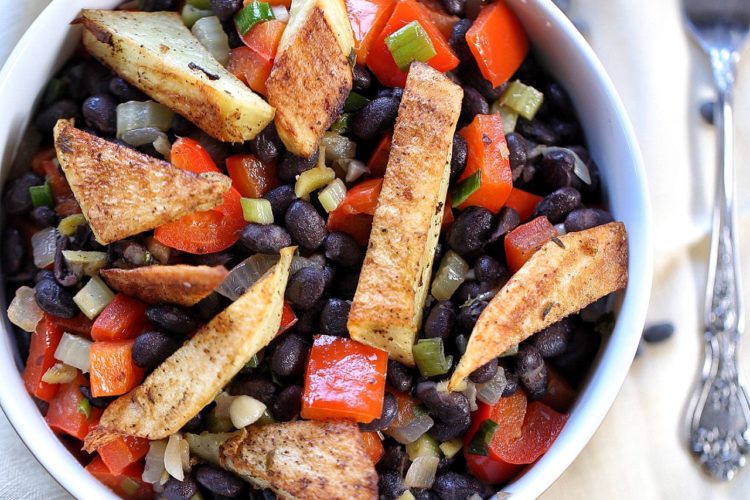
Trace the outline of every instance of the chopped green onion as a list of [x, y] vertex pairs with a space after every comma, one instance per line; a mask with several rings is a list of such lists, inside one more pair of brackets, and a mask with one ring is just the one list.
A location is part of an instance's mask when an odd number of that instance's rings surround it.
[[229, 59], [229, 53], [230, 49], [227, 35], [222, 26], [217, 16], [208, 16], [200, 19], [196, 21], [191, 30], [193, 34], [198, 40], [212, 55], [220, 64], [226, 65]]
[[248, 363], [246, 363], [245, 368], [250, 368], [248, 369], [257, 368], [259, 364], [259, 360], [257, 356], [257, 355], [254, 354]]
[[425, 433], [423, 434], [415, 441], [406, 445], [406, 450], [410, 460], [414, 461], [417, 457], [426, 456], [440, 457], [439, 443], [432, 437]]
[[415, 361], [420, 372], [425, 377], [430, 377], [447, 373], [452, 365], [452, 356], [445, 356], [443, 342], [442, 338], [420, 339], [412, 348]]
[[497, 423], [490, 419], [485, 419], [480, 425], [478, 430], [474, 436], [467, 449], [468, 453], [477, 455], [488, 456], [488, 447], [491, 442], [497, 427]]
[[341, 179], [336, 178], [318, 194], [318, 199], [323, 208], [329, 213], [337, 208], [344, 199], [347, 191], [344, 183]]
[[62, 252], [66, 263], [71, 270], [78, 275], [96, 276], [101, 269], [107, 264], [108, 258], [106, 252], [90, 251], [85, 251], [63, 250]]
[[481, 170], [478, 170], [466, 178], [453, 188], [451, 192], [452, 207], [455, 208], [459, 206], [463, 203], [475, 192], [481, 187]]
[[503, 93], [500, 99], [500, 103], [509, 108], [528, 120], [532, 120], [543, 102], [543, 94], [533, 87], [524, 84], [517, 80], [513, 80]]
[[463, 440], [460, 438], [456, 438], [446, 441], [440, 444], [439, 447], [445, 457], [449, 459], [456, 455], [463, 447]]
[[266, 225], [274, 222], [273, 214], [271, 204], [269, 200], [262, 198], [240, 198], [243, 212], [243, 216], [246, 222]]
[[396, 64], [401, 71], [407, 71], [410, 64], [414, 61], [426, 62], [436, 55], [437, 53], [429, 36], [419, 22], [415, 20], [411, 22], [385, 38], [385, 42]]
[[187, 0], [187, 2], [186, 3], [198, 9], [206, 10], [210, 10], [211, 8], [211, 0]]
[[331, 126], [329, 130], [334, 133], [339, 135], [348, 132], [349, 128], [351, 113], [342, 113]]
[[43, 96], [43, 106], [47, 106], [60, 99], [67, 93], [68, 83], [64, 80], [57, 78], [53, 78], [48, 83]]
[[90, 319], [94, 319], [111, 301], [114, 297], [114, 294], [98, 276], [91, 278], [88, 282], [74, 297], [74, 301], [82, 312]]
[[448, 300], [456, 290], [465, 280], [465, 276], [469, 269], [469, 267], [465, 260], [453, 251], [449, 249], [441, 260], [437, 273], [431, 287], [431, 292], [434, 298], [438, 300]]
[[335, 172], [331, 168], [323, 166], [318, 166], [300, 174], [295, 184], [295, 195], [299, 198], [306, 198], [311, 193], [326, 186], [335, 179]]
[[369, 103], [370, 99], [367, 98], [356, 92], [351, 91], [344, 103], [344, 112], [354, 112], [359, 110]]
[[89, 401], [85, 397], [83, 398], [82, 398], [78, 405], [77, 409], [79, 413], [85, 415], [86, 419], [90, 419], [91, 417], [91, 405]]
[[193, 6], [186, 2], [181, 12], [182, 20], [186, 27], [190, 28], [194, 25], [197, 20], [202, 18], [207, 17], [214, 15], [213, 10], [204, 9], [200, 9]]
[[514, 132], [519, 114], [501, 103], [501, 99], [498, 99], [490, 106], [490, 114], [500, 114], [501, 120], [503, 124], [504, 133], [507, 134]]
[[234, 18], [239, 34], [244, 35], [255, 25], [261, 22], [271, 20], [275, 18], [269, 3], [253, 1], [248, 4], [236, 14]]
[[30, 186], [29, 191], [33, 207], [38, 207], [43, 206], [52, 207], [54, 204], [49, 178], [46, 178], [44, 184], [35, 186]]
[[75, 214], [62, 218], [58, 225], [58, 232], [63, 235], [69, 237], [75, 234], [78, 226], [88, 223], [85, 218], [82, 214]]

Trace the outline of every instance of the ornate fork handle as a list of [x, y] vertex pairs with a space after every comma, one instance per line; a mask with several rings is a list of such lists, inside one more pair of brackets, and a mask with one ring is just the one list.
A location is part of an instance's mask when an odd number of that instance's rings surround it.
[[705, 330], [705, 356], [701, 380], [692, 399], [689, 417], [689, 445], [707, 472], [718, 479], [729, 480], [745, 464], [746, 456], [750, 451], [750, 404], [738, 370], [737, 349], [743, 326], [743, 316], [737, 243], [735, 242], [733, 170], [732, 87], [734, 76], [734, 65], [737, 55], [731, 51], [712, 50], [710, 54], [718, 93], [715, 118], [719, 140], [717, 181], [709, 269], [704, 316]]

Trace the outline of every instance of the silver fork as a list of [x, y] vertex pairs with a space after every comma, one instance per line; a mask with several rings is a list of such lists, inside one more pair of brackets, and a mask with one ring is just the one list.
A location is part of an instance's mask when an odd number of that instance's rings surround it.
[[704, 361], [700, 381], [691, 399], [687, 416], [689, 429], [689, 446], [707, 472], [716, 479], [730, 480], [745, 463], [747, 455], [750, 451], [750, 402], [739, 372], [737, 353], [739, 341], [744, 328], [739, 265], [739, 252], [735, 237], [735, 223], [733, 145], [733, 90], [736, 64], [750, 28], [750, 0], [681, 0], [688, 30], [709, 56], [717, 94], [714, 115], [718, 144], [716, 183], [710, 256], [704, 310]]

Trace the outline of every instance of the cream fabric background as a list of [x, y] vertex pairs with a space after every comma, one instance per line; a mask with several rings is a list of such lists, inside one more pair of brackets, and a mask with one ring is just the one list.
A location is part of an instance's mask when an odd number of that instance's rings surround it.
[[[701, 314], [713, 188], [714, 152], [712, 128], [700, 122], [697, 106], [711, 95], [708, 63], [682, 29], [678, 0], [572, 0], [572, 17], [587, 23], [590, 41], [614, 81], [630, 115], [641, 146], [648, 174], [654, 211], [656, 244], [656, 273], [649, 317], [653, 321], [672, 319], [678, 328], [674, 338], [662, 344], [647, 346], [645, 354], [636, 360], [612, 410], [590, 443], [576, 461], [545, 494], [544, 499], [731, 499], [750, 498], [750, 471], [744, 471], [730, 484], [717, 484], [703, 477], [684, 448], [683, 412], [699, 363]], [[56, 499], [68, 497], [31, 456], [0, 413], [0, 499]], [[750, 157], [750, 56], [740, 64], [736, 108], [737, 130], [738, 200], [742, 215], [739, 220], [744, 270], [746, 304], [750, 300], [750, 171], [747, 167]], [[0, 62], [4, 61], [12, 45], [48, 0], [0, 0]], [[750, 373], [750, 348], [742, 351], [742, 365]]]

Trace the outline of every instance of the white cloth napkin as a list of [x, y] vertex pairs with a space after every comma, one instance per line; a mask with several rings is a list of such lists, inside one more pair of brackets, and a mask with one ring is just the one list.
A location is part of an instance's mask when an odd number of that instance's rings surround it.
[[[653, 321], [672, 320], [678, 328], [673, 338], [663, 344], [647, 346], [645, 354], [636, 360], [616, 402], [602, 426], [576, 461], [545, 494], [544, 499], [672, 499], [693, 498], [738, 499], [750, 496], [750, 471], [743, 471], [732, 483], [722, 484], [707, 480], [688, 453], [685, 445], [683, 411], [700, 362], [703, 288], [705, 279], [714, 173], [714, 130], [699, 119], [698, 105], [712, 95], [708, 62], [686, 35], [681, 21], [678, 0], [572, 0], [572, 17], [588, 25], [590, 42], [608, 70], [628, 110], [640, 142], [648, 175], [654, 212], [656, 243], [656, 271], [649, 318]], [[0, 419], [0, 499], [56, 499], [68, 496], [29, 454], [1, 414]], [[743, 139], [750, 136], [750, 60], [740, 63], [736, 103], [736, 162], [738, 169], [739, 234], [744, 262], [745, 301], [750, 304], [750, 172], [745, 166], [750, 160], [750, 145]], [[21, 33], [48, 0], [27, 0], [23, 2], [4, 1], [0, 14], [0, 64]], [[750, 350], [744, 349], [741, 354], [744, 370], [750, 373]]]

